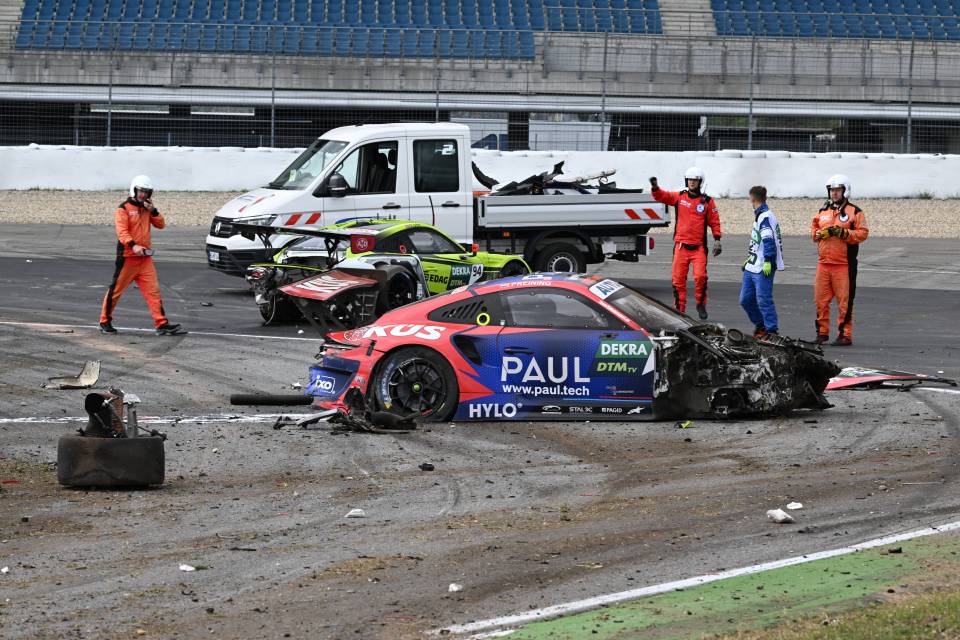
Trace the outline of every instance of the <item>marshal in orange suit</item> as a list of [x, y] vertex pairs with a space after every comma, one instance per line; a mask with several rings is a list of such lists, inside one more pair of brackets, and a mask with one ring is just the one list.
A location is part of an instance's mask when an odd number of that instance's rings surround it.
[[813, 218], [811, 226], [811, 237], [818, 247], [818, 262], [814, 286], [814, 293], [816, 309], [816, 340], [820, 345], [829, 339], [830, 309], [832, 299], [837, 301], [838, 312], [837, 337], [831, 344], [835, 346], [848, 346], [852, 344], [853, 310], [856, 288], [857, 268], [859, 245], [867, 239], [869, 232], [865, 214], [859, 207], [850, 202], [851, 186], [848, 177], [838, 174], [829, 179], [827, 185], [828, 200]]
[[117, 334], [112, 322], [114, 311], [125, 289], [132, 283], [136, 283], [147, 303], [158, 335], [181, 335], [187, 333], [177, 324], [171, 324], [167, 319], [162, 302], [151, 242], [151, 226], [162, 230], [166, 225], [162, 215], [152, 202], [153, 184], [149, 176], [139, 175], [130, 182], [129, 197], [115, 210], [115, 227], [118, 240], [115, 272], [103, 302], [100, 320], [100, 331], [109, 334]]

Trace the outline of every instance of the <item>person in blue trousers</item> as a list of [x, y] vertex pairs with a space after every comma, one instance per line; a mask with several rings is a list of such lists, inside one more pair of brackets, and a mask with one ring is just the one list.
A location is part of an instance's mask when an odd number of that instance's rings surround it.
[[766, 203], [767, 189], [762, 186], [753, 186], [749, 192], [755, 218], [751, 234], [748, 257], [743, 266], [743, 276], [740, 297], [740, 304], [755, 327], [754, 337], [759, 338], [769, 334], [775, 334], [779, 331], [777, 314], [773, 298], [773, 284], [776, 271], [784, 269], [781, 234], [777, 219]]

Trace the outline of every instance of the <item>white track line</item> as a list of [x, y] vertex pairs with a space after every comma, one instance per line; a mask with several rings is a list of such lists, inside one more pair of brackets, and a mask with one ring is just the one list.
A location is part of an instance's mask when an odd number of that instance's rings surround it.
[[[868, 549], [953, 530], [960, 529], [960, 520], [936, 527], [932, 527], [875, 539], [850, 546], [733, 569], [713, 574], [708, 574], [585, 599], [506, 616], [446, 627], [430, 634], [450, 633], [459, 634], [484, 632], [598, 608], [603, 606], [676, 590], [688, 588], [729, 578], [746, 575], [848, 554]], [[471, 638], [495, 637], [485, 633]]]
[[[271, 422], [280, 417], [287, 417], [298, 420], [313, 414], [287, 413], [271, 413], [248, 416], [243, 416], [235, 414], [215, 414], [199, 416], [138, 416], [138, 424], [143, 425], [169, 424], [173, 423], [186, 424], [204, 424], [221, 422], [238, 423], [248, 423]], [[74, 417], [36, 417], [14, 418], [0, 418], [0, 424], [39, 424], [85, 422], [89, 420], [87, 416], [76, 416]]]
[[941, 393], [956, 394], [960, 394], [960, 390], [956, 389], [937, 388], [931, 387], [925, 387], [919, 386], [915, 389], [920, 390], [931, 391]]
[[[193, 331], [188, 331], [188, 335], [223, 337], [229, 337], [252, 338], [268, 340], [309, 341], [318, 341], [319, 337], [313, 338], [278, 336], [268, 336], [262, 335]], [[4, 321], [0, 321], [0, 325], [18, 326], [35, 329], [45, 329], [49, 328], [60, 329], [85, 329], [98, 330], [98, 325], [81, 325]], [[155, 333], [155, 329], [127, 327], [117, 327], [118, 331], [125, 332]]]

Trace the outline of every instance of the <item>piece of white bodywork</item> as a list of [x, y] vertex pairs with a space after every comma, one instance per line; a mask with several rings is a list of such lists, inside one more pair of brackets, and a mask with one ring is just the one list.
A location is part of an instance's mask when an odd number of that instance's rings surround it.
[[789, 510], [796, 510], [801, 509], [803, 508], [803, 504], [798, 502], [792, 502], [788, 504], [787, 503], [786, 508]]
[[71, 389], [79, 389], [88, 388], [94, 385], [98, 380], [100, 375], [101, 365], [101, 361], [86, 361], [79, 375], [73, 376], [56, 376], [48, 378], [48, 382], [43, 385], [46, 388]]
[[348, 518], [362, 518], [366, 517], [364, 510], [359, 508], [353, 508], [343, 517]]

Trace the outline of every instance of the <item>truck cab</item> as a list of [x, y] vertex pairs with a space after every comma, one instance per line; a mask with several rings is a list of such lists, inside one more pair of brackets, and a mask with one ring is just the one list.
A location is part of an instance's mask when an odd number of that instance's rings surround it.
[[469, 127], [448, 123], [403, 123], [395, 124], [350, 126], [330, 130], [306, 149], [269, 184], [233, 199], [219, 210], [213, 220], [206, 241], [207, 262], [211, 268], [242, 277], [250, 264], [267, 260], [269, 251], [259, 240], [247, 240], [232, 228], [235, 222], [272, 226], [317, 228], [358, 218], [393, 218], [431, 223], [460, 242], [469, 243], [472, 239], [472, 182]]

